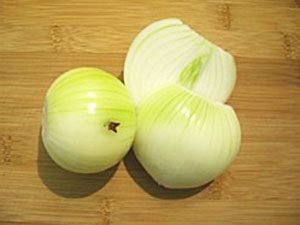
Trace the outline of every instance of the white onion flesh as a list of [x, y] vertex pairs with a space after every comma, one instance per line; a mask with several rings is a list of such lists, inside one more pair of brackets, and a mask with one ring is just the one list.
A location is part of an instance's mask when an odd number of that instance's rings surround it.
[[[228, 99], [233, 89], [236, 78], [236, 69], [234, 59], [230, 54], [207, 40], [177, 19], [167, 19], [153, 23], [140, 32], [134, 40], [130, 48], [126, 58], [124, 72], [124, 80], [134, 100], [137, 104], [144, 98], [160, 88], [169, 84], [180, 84], [207, 98], [215, 101], [224, 102]], [[193, 68], [198, 68], [197, 72], [191, 76], [188, 72], [182, 79], [182, 72], [194, 63]]]
[[204, 184], [212, 180], [222, 173], [230, 164], [235, 157], [239, 149], [241, 137], [240, 126], [238, 120], [232, 107], [218, 103], [214, 103], [192, 93], [186, 89], [177, 85], [172, 85], [155, 92], [140, 105], [138, 117], [138, 127], [134, 145], [134, 150], [138, 159], [151, 176], [160, 184], [169, 188], [193, 188]]
[[60, 166], [70, 171], [80, 173], [94, 173], [102, 171], [118, 163], [129, 150], [134, 138], [136, 127], [136, 117], [135, 108], [128, 92], [120, 81], [108, 73], [98, 69], [92, 68], [78, 68], [67, 72], [61, 76], [52, 84], [47, 93], [43, 112], [42, 137], [44, 145], [52, 159]]

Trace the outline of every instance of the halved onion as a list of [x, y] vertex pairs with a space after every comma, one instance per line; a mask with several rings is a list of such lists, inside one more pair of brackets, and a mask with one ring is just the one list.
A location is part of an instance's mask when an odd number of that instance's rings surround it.
[[234, 58], [227, 52], [204, 38], [178, 19], [166, 19], [152, 23], [139, 33], [131, 45], [125, 61], [124, 76], [125, 84], [128, 88], [137, 106], [138, 118], [138, 124], [134, 146], [134, 151], [138, 159], [150, 175], [160, 184], [169, 188], [192, 188], [205, 184], [217, 177], [228, 167], [235, 157], [239, 149], [241, 138], [240, 126], [233, 108], [224, 104], [229, 97], [234, 87], [236, 79], [236, 70]]
[[101, 70], [94, 68], [78, 68], [69, 71], [60, 76], [51, 86], [48, 91], [45, 100], [43, 113], [42, 132], [42, 136], [43, 142], [49, 154], [56, 163], [69, 171], [81, 173], [94, 173], [102, 171], [114, 165], [121, 160], [130, 148], [134, 138], [136, 127], [136, 117], [135, 108], [128, 92], [120, 81], [110, 74]]
[[125, 61], [124, 76], [124, 80], [134, 100], [137, 104], [145, 97], [162, 87], [168, 84], [180, 84], [208, 99], [221, 102], [225, 102], [229, 97], [233, 89], [236, 78], [236, 69], [234, 59], [230, 54], [207, 40], [187, 26], [178, 19], [167, 19], [155, 22], [147, 27], [139, 33], [131, 45]]
[[235, 157], [239, 149], [241, 138], [240, 126], [234, 110], [230, 106], [209, 101], [181, 86], [177, 85], [171, 85], [156, 92], [149, 97], [145, 99], [139, 108], [138, 119], [138, 127], [134, 145], [134, 151], [138, 159], [150, 175], [160, 184], [169, 188], [191, 188], [199, 186], [209, 182], [219, 175], [228, 167]]

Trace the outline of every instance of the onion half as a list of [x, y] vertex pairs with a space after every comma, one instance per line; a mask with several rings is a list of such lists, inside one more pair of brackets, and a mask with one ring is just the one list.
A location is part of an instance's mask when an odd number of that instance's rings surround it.
[[140, 105], [138, 117], [138, 128], [134, 144], [134, 150], [138, 159], [151, 176], [160, 184], [169, 188], [193, 188], [204, 184], [212, 180], [222, 173], [230, 164], [235, 157], [239, 149], [241, 138], [240, 126], [234, 110], [230, 106], [212, 102], [201, 97], [178, 85], [172, 85], [155, 92]]
[[236, 78], [236, 68], [234, 59], [229, 53], [210, 42], [182, 22], [178, 19], [167, 19], [155, 22], [148, 26], [137, 35], [130, 47], [126, 58], [124, 70], [124, 81], [137, 105], [144, 98], [160, 88], [169, 84], [180, 84], [197, 93], [207, 98], [215, 101], [224, 102], [229, 98], [235, 84]]

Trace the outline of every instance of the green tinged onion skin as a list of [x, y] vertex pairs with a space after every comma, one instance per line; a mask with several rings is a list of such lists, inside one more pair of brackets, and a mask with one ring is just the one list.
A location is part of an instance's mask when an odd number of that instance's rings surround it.
[[43, 110], [42, 133], [42, 137], [44, 145], [52, 159], [59, 165], [65, 169], [73, 172], [82, 173], [96, 173], [104, 170], [114, 165], [120, 161], [128, 151], [133, 141], [136, 129], [136, 117], [135, 108], [128, 92], [120, 81], [110, 74], [101, 70], [94, 68], [79, 68], [68, 71], [61, 76], [51, 85], [46, 96]]
[[203, 185], [211, 181], [223, 172], [230, 164], [238, 153], [241, 139], [241, 132], [239, 123], [235, 113], [232, 107], [218, 103], [211, 102], [195, 94], [181, 86], [176, 85], [172, 85], [155, 92], [140, 105], [138, 116], [138, 125], [136, 137], [134, 143], [134, 151], [138, 159], [150, 175], [160, 184], [169, 188], [191, 188]]

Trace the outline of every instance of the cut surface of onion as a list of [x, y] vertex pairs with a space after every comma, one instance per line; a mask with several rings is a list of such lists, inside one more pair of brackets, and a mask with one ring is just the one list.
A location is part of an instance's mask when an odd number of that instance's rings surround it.
[[178, 19], [165, 19], [153, 23], [148, 26], [137, 35], [130, 47], [126, 58], [124, 70], [124, 81], [137, 105], [144, 98], [160, 88], [169, 84], [179, 84], [209, 99], [220, 102], [225, 102], [229, 97], [233, 89], [236, 78], [236, 69], [234, 59], [229, 53], [210, 42], [197, 33]]
[[94, 68], [78, 68], [69, 71], [60, 76], [51, 86], [46, 95], [43, 112], [42, 131], [42, 137], [44, 145], [52, 159], [60, 166], [70, 171], [80, 173], [94, 173], [102, 171], [118, 163], [130, 148], [134, 138], [136, 127], [136, 118], [135, 107], [128, 92], [122, 83], [116, 78], [107, 72]]
[[203, 185], [217, 177], [228, 167], [235, 157], [239, 149], [241, 138], [240, 126], [234, 110], [230, 106], [213, 102], [202, 97], [179, 85], [170, 85], [159, 90], [143, 101], [138, 110], [138, 127], [136, 137], [134, 143], [134, 151], [137, 158], [150, 175], [160, 184], [169, 188], [191, 188]]

